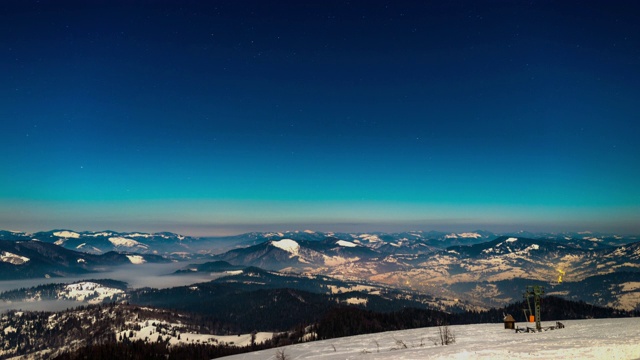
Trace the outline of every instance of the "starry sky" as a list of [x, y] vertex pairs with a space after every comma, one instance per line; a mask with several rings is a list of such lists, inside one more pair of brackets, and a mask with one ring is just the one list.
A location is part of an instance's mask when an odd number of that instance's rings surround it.
[[31, 231], [66, 228], [77, 230], [172, 231], [190, 235], [218, 235], [265, 230], [383, 231], [420, 230], [564, 231], [585, 230], [640, 234], [640, 4], [634, 1], [261, 1], [12, 1], [0, 2], [0, 229]]

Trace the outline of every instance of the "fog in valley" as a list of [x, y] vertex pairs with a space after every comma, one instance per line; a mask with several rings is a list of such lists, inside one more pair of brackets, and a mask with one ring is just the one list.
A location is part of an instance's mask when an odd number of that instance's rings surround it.
[[27, 301], [23, 302], [10, 302], [0, 301], [0, 313], [4, 313], [11, 310], [30, 311], [62, 311], [68, 309], [74, 308], [82, 305], [86, 305], [86, 303], [70, 300], [42, 300], [44, 301], [31, 302]]
[[[105, 271], [70, 277], [27, 279], [0, 281], [0, 293], [7, 291], [38, 286], [45, 284], [62, 283], [66, 284], [84, 280], [97, 279], [112, 279], [126, 282], [130, 288], [150, 287], [155, 288], [167, 288], [181, 286], [210, 281], [225, 275], [224, 273], [215, 273], [201, 272], [174, 274], [175, 271], [196, 263], [198, 261], [189, 261], [160, 264], [153, 264], [127, 265], [103, 270]], [[48, 301], [7, 302], [0, 300], [0, 313], [12, 310], [57, 311], [82, 305], [86, 305], [86, 303], [68, 300]]]

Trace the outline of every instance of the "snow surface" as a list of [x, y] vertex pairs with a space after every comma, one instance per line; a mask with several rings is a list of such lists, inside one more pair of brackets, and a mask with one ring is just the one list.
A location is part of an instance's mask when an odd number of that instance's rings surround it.
[[355, 298], [350, 298], [346, 299], [346, 303], [349, 304], [360, 304], [366, 306], [368, 299], [364, 298], [354, 297]]
[[446, 239], [459, 238], [473, 238], [477, 239], [478, 238], [482, 238], [482, 235], [474, 232], [467, 232], [463, 233], [457, 233], [459, 234], [453, 233], [446, 235], [445, 236]]
[[88, 235], [87, 236], [97, 237], [100, 236], [109, 236], [113, 234], [109, 232], [98, 232], [100, 233], [96, 233]]
[[145, 260], [142, 256], [136, 255], [126, 255], [130, 262], [137, 265], [142, 264], [146, 262]]
[[81, 236], [78, 233], [70, 231], [60, 231], [58, 232], [54, 232], [53, 235], [58, 237], [69, 238], [78, 238]]
[[300, 249], [300, 245], [295, 241], [290, 239], [283, 239], [279, 241], [272, 241], [271, 244], [276, 247], [286, 251], [289, 252], [294, 255], [298, 255], [299, 249]]
[[331, 285], [327, 285], [328, 289], [329, 289], [331, 294], [334, 294], [351, 292], [357, 291], [362, 292], [376, 293], [375, 292], [379, 293], [380, 288], [372, 286], [364, 285], [357, 285], [346, 287]]
[[[618, 319], [569, 320], [563, 322], [567, 328], [537, 333], [516, 333], [512, 330], [505, 330], [503, 323], [450, 326], [456, 340], [455, 344], [444, 346], [436, 346], [432, 339], [438, 338], [438, 327], [433, 327], [356, 336], [292, 345], [284, 348], [289, 359], [317, 359], [322, 360], [369, 359], [492, 359], [636, 359], [640, 357], [640, 318], [624, 318]], [[226, 357], [223, 359], [252, 360], [275, 360], [276, 349], [266, 350]], [[543, 327], [554, 325], [556, 322], [542, 322]], [[528, 324], [522, 323], [516, 325], [523, 327]]]
[[122, 237], [111, 237], [108, 239], [113, 245], [117, 246], [132, 247], [136, 246], [140, 247], [147, 248], [147, 246], [136, 241], [131, 239], [129, 239]]
[[272, 237], [282, 237], [285, 235], [281, 232], [268, 232], [263, 234], [263, 236], [267, 238]]
[[325, 265], [333, 267], [341, 265], [348, 263], [352, 263], [360, 260], [360, 258], [358, 257], [349, 258], [338, 256], [328, 256], [323, 254], [322, 256]]
[[336, 242], [339, 246], [346, 247], [356, 247], [357, 245], [351, 242], [343, 240], [340, 240]]
[[383, 242], [382, 241], [377, 235], [364, 234], [362, 234], [357, 237], [361, 239], [361, 240], [365, 240], [371, 243], [379, 242]]
[[153, 236], [151, 234], [143, 233], [132, 233], [127, 235], [130, 237], [140, 237], [149, 238]]
[[111, 298], [115, 295], [120, 295], [124, 294], [124, 291], [119, 289], [107, 287], [94, 282], [79, 282], [81, 283], [70, 284], [66, 285], [63, 291], [58, 293], [58, 299], [66, 299], [78, 301], [86, 301], [92, 304], [97, 304], [101, 303], [106, 299]]
[[504, 241], [510, 243], [515, 242], [519, 239], [512, 237], [511, 237], [506, 240]]
[[[222, 344], [242, 346], [247, 346], [251, 344], [251, 334], [229, 335], [215, 335], [186, 332], [181, 331], [184, 325], [158, 320], [145, 320], [137, 323], [141, 330], [123, 330], [116, 334], [117, 341], [122, 341], [121, 338], [129, 338], [130, 341], [145, 340], [148, 342], [157, 342], [159, 336], [172, 345], [196, 343]], [[261, 343], [272, 338], [275, 333], [267, 332], [257, 332], [255, 339], [256, 343]]]
[[471, 233], [467, 232], [465, 233], [461, 233], [457, 235], [463, 238], [480, 238], [483, 236], [477, 233], [473, 232]]
[[8, 252], [4, 251], [0, 253], [0, 261], [8, 263], [15, 265], [21, 265], [31, 260], [27, 257], [22, 256]]

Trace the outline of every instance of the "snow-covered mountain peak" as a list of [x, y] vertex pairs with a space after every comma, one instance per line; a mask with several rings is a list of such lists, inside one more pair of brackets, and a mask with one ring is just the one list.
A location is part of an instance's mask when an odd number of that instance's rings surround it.
[[149, 238], [153, 236], [153, 235], [147, 233], [143, 233], [135, 232], [136, 233], [131, 233], [127, 235], [130, 237], [136, 237]]
[[491, 247], [486, 248], [481, 252], [484, 254], [490, 254], [495, 256], [514, 255], [524, 256], [530, 254], [530, 250], [540, 250], [540, 243], [534, 240], [528, 239], [521, 239], [514, 237], [510, 237], [496, 243]]
[[294, 255], [298, 255], [300, 247], [300, 246], [295, 240], [289, 239], [281, 239], [283, 240], [276, 241], [272, 241], [271, 244], [272, 245], [283, 250], [288, 252]]
[[147, 246], [137, 241], [123, 237], [111, 237], [108, 239], [113, 245], [117, 246], [130, 247], [140, 247], [147, 248]]
[[80, 238], [80, 234], [76, 233], [76, 232], [64, 230], [65, 231], [58, 231], [53, 233], [54, 237], [55, 236], [66, 238]]
[[104, 236], [110, 236], [114, 233], [110, 232], [95, 232], [97, 233], [87, 234], [85, 235], [88, 236], [95, 237]]
[[475, 232], [465, 232], [463, 233], [454, 233], [448, 234], [443, 237], [446, 239], [456, 239], [461, 238], [470, 239], [468, 238], [476, 239], [484, 237], [480, 234]]
[[366, 234], [362, 234], [357, 237], [363, 240], [367, 241], [371, 243], [377, 242], [381, 242], [382, 240], [376, 235]]
[[335, 243], [338, 245], [344, 247], [356, 247], [357, 245], [355, 243], [343, 240], [339, 240]]
[[282, 237], [284, 236], [284, 233], [280, 232], [267, 232], [261, 235], [265, 237], [265, 238]]

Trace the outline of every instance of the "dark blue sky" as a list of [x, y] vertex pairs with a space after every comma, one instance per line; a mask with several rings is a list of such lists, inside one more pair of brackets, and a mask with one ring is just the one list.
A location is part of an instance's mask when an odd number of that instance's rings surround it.
[[640, 111], [640, 6], [633, 2], [464, 1], [442, 2], [402, 1], [213, 1], [209, 2], [7, 1], [0, 3], [0, 167], [0, 229], [37, 230], [53, 228], [175, 231], [190, 234], [236, 233], [249, 230], [302, 229], [366, 231], [430, 229], [455, 230], [482, 228], [492, 230], [585, 230], [640, 233]]

